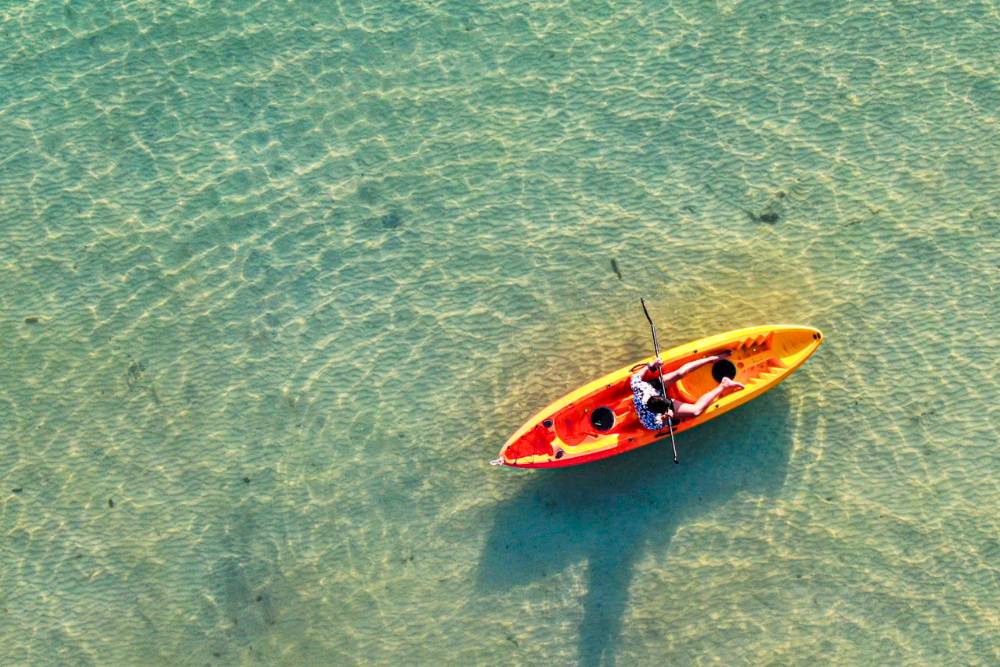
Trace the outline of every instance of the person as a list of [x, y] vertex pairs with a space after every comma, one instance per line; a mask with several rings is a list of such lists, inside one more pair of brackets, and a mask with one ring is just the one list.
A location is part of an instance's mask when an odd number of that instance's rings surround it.
[[[633, 375], [630, 382], [635, 409], [643, 427], [649, 430], [659, 430], [667, 426], [667, 419], [672, 419], [674, 424], [681, 420], [700, 416], [710, 404], [729, 389], [742, 390], [745, 386], [724, 376], [718, 386], [704, 394], [693, 404], [680, 401], [667, 396], [660, 388], [660, 368], [663, 362], [658, 358]], [[697, 369], [730, 356], [731, 351], [727, 350], [721, 353], [692, 361], [673, 371], [663, 373], [662, 378], [664, 390], [668, 390], [673, 383]]]

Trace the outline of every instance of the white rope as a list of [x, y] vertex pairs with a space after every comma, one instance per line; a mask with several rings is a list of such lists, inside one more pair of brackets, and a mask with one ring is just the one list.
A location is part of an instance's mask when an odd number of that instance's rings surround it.
[[489, 462], [491, 466], [500, 466], [504, 465], [504, 463], [503, 458], [499, 458], [492, 460]]

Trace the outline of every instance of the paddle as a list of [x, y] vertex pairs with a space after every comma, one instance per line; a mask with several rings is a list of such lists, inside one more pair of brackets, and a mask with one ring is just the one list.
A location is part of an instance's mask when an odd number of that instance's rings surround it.
[[[657, 359], [660, 359], [660, 354], [655, 326], [649, 313], [643, 298], [640, 299], [643, 310], [651, 328], [655, 354]], [[673, 451], [673, 459], [675, 464], [679, 463], [672, 425], [672, 418], [668, 415], [666, 416], [669, 429]], [[668, 400], [662, 373], [662, 362], [658, 369], [661, 390], [665, 400]]]

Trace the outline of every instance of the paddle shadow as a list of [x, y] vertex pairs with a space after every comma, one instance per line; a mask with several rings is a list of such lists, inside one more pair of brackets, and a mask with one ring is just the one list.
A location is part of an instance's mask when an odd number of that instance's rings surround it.
[[579, 635], [578, 664], [585, 665], [613, 664], [635, 563], [648, 548], [663, 555], [679, 525], [746, 492], [758, 496], [775, 495], [784, 483], [795, 425], [790, 421], [787, 398], [781, 386], [757, 400], [677, 438], [681, 465], [673, 465], [669, 439], [608, 460], [560, 470], [534, 471], [517, 496], [500, 504], [493, 513], [494, 522], [482, 554], [477, 579], [479, 591], [503, 591], [547, 576], [586, 559], [588, 585]]

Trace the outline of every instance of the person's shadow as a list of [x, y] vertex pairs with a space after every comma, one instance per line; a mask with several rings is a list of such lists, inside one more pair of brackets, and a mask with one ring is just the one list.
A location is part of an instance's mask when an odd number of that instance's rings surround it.
[[810, 437], [800, 431], [804, 424], [790, 424], [787, 399], [781, 386], [757, 400], [678, 437], [681, 465], [674, 466], [669, 439], [612, 459], [559, 470], [533, 471], [518, 495], [493, 509], [493, 523], [480, 562], [476, 586], [481, 592], [502, 591], [551, 575], [578, 561], [587, 560], [588, 584], [579, 636], [578, 663], [584, 665], [613, 664], [635, 562], [649, 549], [663, 555], [680, 524], [743, 493], [764, 496], [776, 494], [784, 482], [793, 434]]

